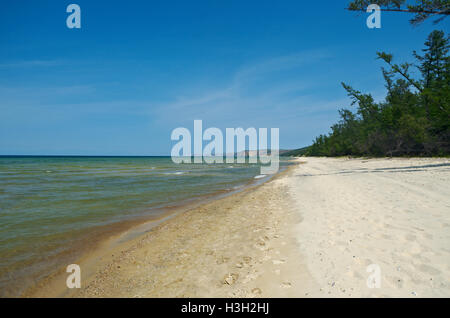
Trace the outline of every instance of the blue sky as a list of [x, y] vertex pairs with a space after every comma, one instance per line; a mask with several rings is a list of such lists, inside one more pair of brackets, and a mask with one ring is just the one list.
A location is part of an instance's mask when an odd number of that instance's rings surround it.
[[[411, 50], [420, 50], [427, 35], [434, 29], [449, 30], [449, 19], [435, 26], [430, 21], [413, 28], [408, 22], [410, 14], [382, 13], [382, 29], [367, 29], [365, 21], [368, 14], [345, 11], [348, 1], [224, 1], [84, 1], [34, 1], [13, 0], [2, 3], [0, 16], [0, 154], [121, 155], [168, 155], [174, 143], [169, 136], [175, 127], [193, 128], [193, 119], [202, 119], [204, 127], [280, 128], [280, 148], [296, 148], [310, 144], [315, 136], [329, 131], [329, 127], [338, 119], [337, 109], [351, 106], [340, 82], [344, 81], [359, 90], [372, 93], [377, 100], [385, 94], [380, 68], [382, 62], [375, 59], [375, 52], [382, 51], [393, 53], [396, 61], [411, 61]], [[71, 2], [81, 6], [82, 29], [66, 28], [66, 8]]]

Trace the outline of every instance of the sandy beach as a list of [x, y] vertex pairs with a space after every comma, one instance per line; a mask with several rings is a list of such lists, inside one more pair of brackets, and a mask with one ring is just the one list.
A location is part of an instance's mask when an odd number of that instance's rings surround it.
[[[397, 159], [298, 158], [298, 163], [261, 185], [203, 205], [177, 215], [155, 226], [145, 234], [119, 244], [106, 243], [99, 251], [80, 262], [82, 270], [82, 289], [66, 289], [65, 284], [66, 274], [35, 291], [31, 296], [90, 297], [450, 297], [450, 159]], [[376, 265], [380, 272], [380, 288], [368, 288], [367, 281], [370, 275], [366, 268]], [[120, 237], [115, 237], [114, 242], [120, 241]]]

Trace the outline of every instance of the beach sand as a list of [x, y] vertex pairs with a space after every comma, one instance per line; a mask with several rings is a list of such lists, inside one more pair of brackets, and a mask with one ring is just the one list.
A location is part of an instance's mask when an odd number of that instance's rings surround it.
[[[297, 225], [296, 236], [299, 240], [301, 253], [306, 259], [307, 266], [315, 281], [322, 288], [311, 293], [315, 296], [349, 297], [450, 297], [450, 159], [340, 159], [306, 158], [307, 163], [296, 170], [292, 177], [286, 180], [296, 201], [296, 208], [305, 220]], [[380, 288], [367, 288], [367, 280], [371, 274], [366, 267], [372, 264], [380, 266]]]
[[[177, 215], [159, 224], [143, 235], [114, 246], [106, 244], [96, 253], [80, 262], [82, 273], [82, 288], [69, 290], [65, 286], [66, 274], [34, 292], [33, 296], [89, 297], [430, 297], [450, 297], [450, 159], [396, 159], [298, 158], [298, 163], [262, 185], [205, 204]], [[380, 270], [380, 288], [368, 288], [367, 281], [372, 274], [366, 270], [369, 265]]]

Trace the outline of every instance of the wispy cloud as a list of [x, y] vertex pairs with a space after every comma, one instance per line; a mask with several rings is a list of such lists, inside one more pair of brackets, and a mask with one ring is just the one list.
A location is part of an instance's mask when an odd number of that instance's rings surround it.
[[[328, 74], [316, 74], [315, 69], [319, 63], [323, 63], [333, 57], [327, 52], [322, 50], [317, 50], [270, 58], [249, 63], [234, 70], [229, 77], [229, 81], [211, 89], [214, 78], [208, 83], [195, 82], [195, 93], [188, 84], [180, 93], [169, 100], [157, 100], [151, 96], [144, 98], [134, 98], [130, 96], [104, 95], [104, 87], [97, 90], [95, 84], [77, 85], [33, 85], [18, 87], [0, 87], [0, 106], [4, 122], [16, 122], [22, 125], [53, 125], [59, 127], [63, 122], [72, 127], [77, 120], [94, 131], [100, 121], [110, 127], [115, 122], [114, 129], [129, 129], [138, 125], [144, 125], [141, 135], [145, 132], [159, 136], [162, 144], [170, 144], [170, 131], [181, 125], [191, 125], [193, 119], [203, 119], [208, 126], [213, 125], [220, 128], [229, 127], [276, 127], [280, 128], [282, 146], [293, 147], [309, 143], [314, 136], [327, 130], [329, 126], [337, 117], [337, 109], [348, 105], [344, 92], [342, 97], [326, 94], [323, 78]], [[16, 65], [57, 65], [56, 61], [29, 62]]]
[[[178, 121], [187, 119], [208, 117], [213, 120], [229, 120], [244, 119], [246, 115], [254, 118], [258, 115], [273, 119], [280, 116], [291, 108], [295, 107], [297, 111], [303, 107], [309, 112], [318, 111], [319, 107], [310, 107], [312, 101], [317, 104], [326, 99], [310, 96], [309, 89], [316, 88], [322, 84], [310, 78], [306, 78], [306, 74], [302, 74], [302, 67], [311, 66], [332, 56], [328, 52], [321, 50], [314, 50], [296, 54], [271, 58], [247, 65], [237, 70], [229, 83], [224, 87], [187, 97], [179, 96], [173, 101], [155, 105], [151, 112], [163, 121]], [[288, 73], [297, 71], [294, 76]], [[328, 105], [328, 101], [322, 103]], [[278, 77], [274, 78], [275, 73]]]
[[306, 65], [316, 63], [324, 59], [331, 57], [330, 53], [324, 50], [312, 50], [288, 55], [275, 57], [263, 60], [259, 62], [248, 65], [239, 70], [236, 74], [234, 82], [239, 83], [245, 80], [251, 80], [252, 78], [264, 76], [270, 73], [283, 71], [295, 69]]
[[[341, 95], [328, 94], [324, 79], [329, 79], [327, 74], [316, 74], [315, 70], [319, 64], [325, 62], [332, 63], [333, 56], [324, 50], [314, 50], [291, 55], [274, 57], [245, 65], [235, 71], [230, 81], [223, 86], [212, 90], [208, 87], [203, 91], [186, 96], [179, 96], [172, 101], [154, 104], [148, 109], [153, 122], [161, 126], [174, 128], [180, 125], [191, 125], [193, 119], [202, 119], [207, 126], [226, 127], [280, 127], [280, 141], [282, 146], [289, 147], [297, 147], [309, 144], [314, 136], [327, 131], [332, 123], [336, 121], [338, 116], [337, 109], [349, 106], [349, 101], [343, 90]], [[338, 79], [333, 90], [340, 91]]]

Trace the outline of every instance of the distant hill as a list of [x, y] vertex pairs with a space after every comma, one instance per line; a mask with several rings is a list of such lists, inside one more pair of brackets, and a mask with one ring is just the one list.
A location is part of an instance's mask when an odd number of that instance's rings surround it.
[[306, 146], [308, 147], [305, 147], [297, 149], [286, 151], [282, 153], [280, 152], [280, 156], [291, 156], [289, 157], [297, 156], [301, 156], [306, 154], [306, 153], [310, 148], [310, 146]]
[[[258, 151], [256, 150], [244, 150], [246, 151], [242, 151], [235, 154], [235, 156], [240, 157], [254, 157], [258, 156]], [[289, 150], [281, 149], [279, 151], [279, 155], [282, 156], [286, 153], [291, 151], [293, 150]], [[270, 153], [270, 150], [265, 150], [269, 153]]]

